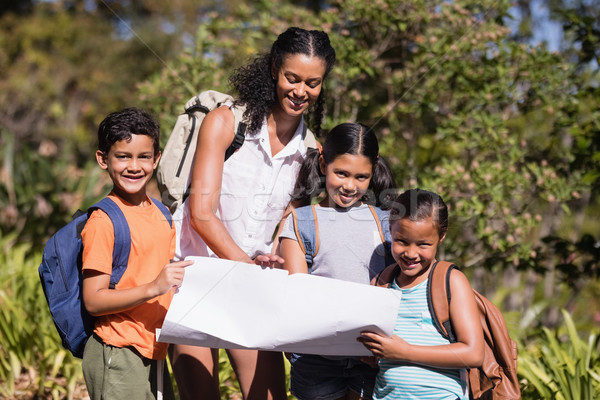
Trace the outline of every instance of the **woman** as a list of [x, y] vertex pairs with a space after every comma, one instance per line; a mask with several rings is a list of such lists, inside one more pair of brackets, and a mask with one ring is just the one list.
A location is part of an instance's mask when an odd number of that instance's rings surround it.
[[[218, 257], [231, 260], [270, 266], [284, 262], [273, 247], [274, 231], [288, 205], [298, 171], [306, 153], [303, 137], [305, 133], [303, 115], [310, 108], [308, 118], [318, 134], [322, 117], [323, 103], [322, 84], [335, 63], [335, 53], [325, 32], [290, 28], [277, 38], [269, 53], [260, 56], [251, 63], [236, 70], [230, 78], [230, 82], [239, 95], [233, 104], [227, 104], [210, 112], [203, 121], [199, 134], [192, 173], [190, 197], [175, 211], [174, 220], [179, 221], [177, 257], [182, 258], [189, 255]], [[281, 353], [250, 350], [227, 350], [245, 399], [286, 399], [284, 363]], [[174, 345], [172, 351], [173, 367], [182, 399], [219, 399], [218, 362], [218, 350], [192, 346]], [[224, 163], [224, 156], [234, 137], [234, 117], [230, 107], [245, 106], [244, 118], [248, 123], [248, 132], [243, 146]]]

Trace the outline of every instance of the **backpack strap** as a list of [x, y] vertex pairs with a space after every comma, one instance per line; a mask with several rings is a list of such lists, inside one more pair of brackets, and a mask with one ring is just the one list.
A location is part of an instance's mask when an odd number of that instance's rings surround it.
[[247, 128], [247, 124], [243, 120], [243, 115], [245, 111], [245, 107], [235, 107], [231, 106], [230, 109], [234, 115], [234, 128], [235, 136], [233, 141], [226, 151], [225, 156], [225, 161], [233, 155], [243, 144], [245, 140], [245, 136]]
[[[225, 161], [244, 144], [247, 125], [243, 120], [244, 113], [246, 108], [243, 106], [231, 106], [230, 109], [234, 116], [234, 129], [235, 135], [233, 141], [226, 151], [225, 156]], [[207, 115], [211, 110], [203, 104], [200, 98], [204, 93], [204, 92], [197, 95], [186, 104], [185, 112], [190, 118], [192, 124], [190, 130], [191, 134], [195, 131], [197, 121], [193, 114], [196, 112], [201, 112]], [[185, 159], [187, 150], [193, 137], [193, 134], [188, 135], [188, 143], [186, 143], [185, 150], [182, 159]], [[214, 108], [217, 108], [225, 104], [227, 99], [233, 99], [228, 95], [226, 99], [222, 99], [225, 103], [218, 102]], [[184, 165], [182, 164], [180, 168]]]
[[151, 199], [152, 201], [163, 214], [168, 223], [169, 223], [170, 227], [172, 227], [172, 218], [171, 214], [169, 210], [163, 203], [156, 199], [152, 198]]
[[449, 307], [451, 299], [450, 278], [450, 272], [457, 266], [447, 261], [437, 261], [432, 267], [429, 277], [427, 287], [427, 297], [428, 307], [434, 323], [437, 329], [443, 337], [447, 339], [452, 343], [456, 342], [456, 337], [450, 320]]
[[372, 214], [374, 218], [378, 228], [379, 233], [382, 243], [385, 243], [386, 239], [382, 228], [381, 219], [378, 211], [376, 211], [381, 209], [377, 208], [377, 209], [371, 205], [367, 205]]
[[387, 266], [395, 262], [391, 254], [391, 233], [389, 227], [389, 212], [385, 211], [378, 207], [374, 207], [371, 205], [368, 206], [377, 224], [378, 229], [382, 243], [384, 247], [385, 253], [385, 265]]
[[131, 239], [129, 227], [126, 219], [123, 213], [117, 204], [112, 199], [105, 197], [97, 203], [92, 206], [88, 209], [88, 216], [97, 209], [104, 211], [110, 218], [114, 229], [114, 240], [113, 255], [112, 272], [110, 280], [109, 288], [113, 289], [121, 278], [127, 267], [131, 244]]
[[[244, 144], [247, 125], [243, 120], [243, 115], [245, 111], [245, 107], [240, 106], [236, 107], [231, 106], [230, 109], [234, 115], [234, 129], [235, 135], [232, 142], [225, 152], [224, 161], [226, 161]], [[189, 149], [197, 121], [193, 112], [200, 111], [206, 114], [210, 111], [206, 106], [202, 105], [198, 94], [195, 98], [195, 102], [185, 109], [185, 111], [191, 119], [192, 123], [182, 159], [185, 160], [188, 149]], [[185, 202], [190, 193], [191, 187], [191, 182], [182, 197], [182, 202]], [[177, 176], [179, 176], [184, 163], [182, 161], [177, 172]], [[223, 104], [219, 104], [218, 107]]]
[[316, 210], [314, 205], [292, 209], [292, 215], [295, 233], [300, 247], [305, 256], [310, 274], [314, 256], [316, 256], [319, 250], [319, 243], [318, 222]]
[[396, 277], [400, 271], [400, 268], [397, 263], [394, 263], [389, 265], [376, 275], [371, 281], [371, 285], [381, 287], [388, 288], [392, 282]]

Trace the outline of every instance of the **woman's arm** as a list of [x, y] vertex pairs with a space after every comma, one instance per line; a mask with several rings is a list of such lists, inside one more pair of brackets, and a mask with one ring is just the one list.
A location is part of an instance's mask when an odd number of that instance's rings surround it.
[[280, 253], [283, 259], [285, 260], [283, 264], [283, 268], [289, 272], [289, 274], [300, 273], [308, 273], [308, 268], [304, 253], [302, 251], [297, 241], [289, 238], [280, 238]]
[[83, 298], [86, 309], [91, 315], [96, 316], [118, 313], [129, 309], [152, 299], [166, 293], [171, 289], [180, 287], [184, 277], [184, 268], [194, 262], [191, 261], [179, 261], [165, 265], [155, 280], [146, 284], [132, 288], [124, 289], [109, 289], [110, 279], [110, 275], [92, 270], [88, 270], [84, 271], [83, 280]]
[[194, 157], [194, 165], [192, 170], [189, 203], [191, 226], [218, 257], [231, 260], [252, 263], [253, 261], [234, 241], [222, 222], [216, 215], [216, 211], [219, 206], [225, 153], [232, 142], [234, 137], [234, 115], [228, 107], [220, 107], [208, 113], [203, 121], [199, 132], [197, 145]]
[[450, 279], [452, 298], [450, 309], [450, 316], [457, 338], [457, 342], [438, 346], [422, 346], [409, 344], [398, 336], [386, 337], [370, 332], [364, 332], [357, 340], [361, 341], [375, 356], [384, 359], [403, 361], [434, 367], [449, 368], [472, 368], [482, 366], [484, 351], [483, 334], [474, 295], [467, 278], [462, 272], [453, 269]]

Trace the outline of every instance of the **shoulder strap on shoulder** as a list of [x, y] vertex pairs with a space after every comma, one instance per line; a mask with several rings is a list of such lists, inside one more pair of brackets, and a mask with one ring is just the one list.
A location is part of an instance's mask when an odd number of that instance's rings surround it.
[[451, 323], [449, 313], [449, 305], [451, 300], [450, 279], [450, 271], [457, 267], [453, 264], [446, 261], [438, 261], [433, 265], [428, 279], [427, 296], [429, 310], [435, 325], [440, 334], [451, 342], [455, 342], [456, 338]]
[[[196, 118], [193, 118], [194, 112], [201, 112], [205, 114], [214, 109], [229, 102], [233, 102], [233, 96], [213, 90], [206, 90], [191, 98], [185, 105], [185, 112], [192, 117], [192, 125], [191, 132], [195, 132]], [[228, 149], [226, 150], [225, 161], [237, 150], [244, 144], [247, 125], [243, 120], [243, 115], [246, 109], [245, 106], [238, 105], [229, 107], [234, 115], [234, 125], [233, 129], [235, 133], [234, 139]]]
[[235, 136], [233, 141], [226, 151], [225, 160], [227, 160], [236, 151], [242, 146], [245, 140], [245, 136], [247, 128], [247, 124], [243, 120], [243, 115], [245, 111], [245, 107], [241, 106], [230, 107], [230, 108], [234, 115], [234, 128]]
[[384, 247], [385, 253], [385, 260], [386, 266], [394, 262], [393, 257], [391, 253], [391, 241], [392, 243], [391, 235], [389, 227], [389, 212], [385, 211], [380, 208], [369, 205], [369, 208], [377, 224], [381, 240]]
[[309, 272], [313, 261], [314, 256], [318, 253], [319, 247], [318, 223], [316, 210], [314, 205], [293, 209], [292, 212], [294, 228], [301, 249], [305, 255], [306, 260], [309, 267]]
[[389, 265], [371, 280], [371, 285], [382, 287], [386, 287], [387, 288], [396, 277], [399, 272], [399, 267], [397, 263]]
[[381, 213], [380, 215], [381, 209], [371, 206], [373, 205], [368, 205], [369, 209], [371, 212], [374, 218], [377, 225], [380, 236], [382, 243], [386, 243], [386, 240], [384, 232], [382, 228], [381, 217]]
[[169, 210], [163, 203], [156, 199], [152, 198], [151, 199], [152, 201], [163, 214], [165, 218], [171, 227], [172, 227], [172, 218], [171, 214]]
[[115, 240], [113, 250], [113, 266], [110, 282], [110, 288], [114, 288], [121, 278], [127, 267], [131, 244], [131, 239], [129, 227], [126, 219], [123, 213], [117, 204], [111, 198], [106, 197], [88, 209], [88, 215], [96, 209], [100, 209], [106, 213], [110, 218], [113, 225]]

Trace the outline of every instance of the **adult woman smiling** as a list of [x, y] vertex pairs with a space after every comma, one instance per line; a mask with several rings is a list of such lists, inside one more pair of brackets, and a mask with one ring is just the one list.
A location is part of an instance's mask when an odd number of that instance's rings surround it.
[[[190, 197], [176, 210], [174, 217], [178, 230], [177, 256], [182, 259], [189, 255], [218, 257], [231, 260], [268, 266], [283, 262], [274, 249], [274, 231], [288, 205], [298, 171], [306, 153], [303, 137], [308, 133], [304, 125], [308, 123], [318, 132], [321, 123], [323, 106], [323, 83], [335, 62], [335, 53], [325, 32], [290, 27], [276, 39], [269, 53], [259, 56], [252, 62], [236, 70], [230, 78], [230, 82], [238, 94], [236, 100], [208, 113], [200, 128], [192, 173]], [[228, 354], [239, 381], [244, 399], [286, 399], [283, 359], [280, 353], [249, 350], [228, 350]], [[182, 399], [219, 399], [218, 364], [218, 350], [175, 344], [172, 353], [172, 361]], [[249, 123], [244, 145], [224, 163], [225, 154], [234, 137], [234, 117], [230, 107], [245, 107], [244, 120]]]

